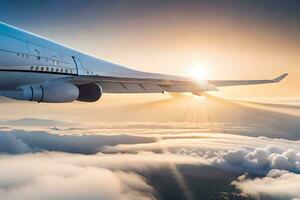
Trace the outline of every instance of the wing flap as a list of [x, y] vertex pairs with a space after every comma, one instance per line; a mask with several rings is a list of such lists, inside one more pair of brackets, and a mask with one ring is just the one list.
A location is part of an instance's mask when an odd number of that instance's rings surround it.
[[158, 85], [154, 84], [147, 84], [135, 83], [117, 82], [99, 82], [99, 83], [101, 86], [104, 93], [161, 93], [165, 91], [165, 90]]

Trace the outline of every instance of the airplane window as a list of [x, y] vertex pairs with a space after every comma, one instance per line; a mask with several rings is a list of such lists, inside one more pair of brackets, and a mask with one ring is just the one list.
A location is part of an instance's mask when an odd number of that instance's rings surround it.
[[55, 69], [51, 68], [51, 72], [55, 71], [53, 70]]
[[41, 71], [45, 70], [43, 69], [45, 68], [41, 67]]
[[37, 56], [37, 59], [40, 60], [40, 56]]
[[49, 71], [49, 68], [47, 66], [46, 71]]
[[66, 68], [65, 73], [68, 73], [68, 70]]
[[57, 72], [60, 70], [57, 68], [56, 71]]
[[30, 70], [33, 70], [34, 67], [32, 66], [31, 65]]
[[19, 53], [17, 53], [17, 56], [19, 56]]
[[61, 68], [60, 72], [63, 72], [63, 69]]

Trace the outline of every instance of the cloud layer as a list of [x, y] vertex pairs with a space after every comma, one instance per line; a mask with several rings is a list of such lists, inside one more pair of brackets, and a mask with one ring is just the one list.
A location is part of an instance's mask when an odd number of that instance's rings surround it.
[[177, 155], [168, 155], [148, 153], [146, 154], [132, 154], [128, 155], [120, 154], [109, 155], [103, 154], [89, 155], [85, 155], [61, 153], [37, 153], [33, 154], [27, 154], [15, 156], [0, 156], [0, 170], [1, 174], [0, 185], [0, 199], [5, 200], [37, 200], [41, 199], [52, 200], [80, 200], [87, 199], [92, 200], [96, 199], [115, 200], [146, 200], [155, 199], [156, 192], [147, 182], [143, 177], [136, 173], [151, 169], [167, 168], [170, 164], [180, 165], [184, 164], [193, 165], [206, 164], [198, 159], [185, 157]]
[[[50, 121], [38, 121], [38, 127], [34, 126], [35, 120], [31, 126], [22, 127], [23, 120], [16, 120], [14, 126], [8, 123], [0, 128], [0, 162], [0, 199], [45, 199], [45, 195], [49, 200], [56, 199], [103, 199], [107, 200], [148, 199], [158, 198], [157, 192], [148, 174], [154, 172], [170, 171], [183, 186], [183, 192], [188, 187], [184, 179], [185, 174], [192, 175], [196, 174], [190, 167], [197, 169], [204, 167], [218, 169], [226, 174], [232, 174], [230, 182], [244, 194], [257, 198], [265, 197], [273, 199], [272, 193], [277, 194], [276, 198], [280, 199], [299, 198], [292, 188], [284, 190], [278, 186], [284, 182], [299, 185], [300, 163], [300, 153], [299, 140], [292, 140], [263, 137], [257, 137], [257, 130], [269, 132], [268, 128], [258, 124], [244, 125], [221, 123], [212, 123], [201, 126], [189, 123], [180, 124], [168, 123], [121, 123], [116, 126], [110, 123], [86, 126], [71, 125]], [[275, 187], [252, 187], [252, 184], [257, 186], [266, 184], [266, 182]], [[280, 135], [278, 129], [276, 134]], [[45, 126], [40, 127], [41, 123]]]
[[156, 140], [154, 138], [150, 137], [137, 136], [120, 134], [114, 135], [59, 135], [51, 134], [47, 132], [43, 131], [29, 131], [20, 129], [12, 130], [0, 130], [0, 153], [17, 154], [33, 152], [50, 151], [56, 151], [73, 153], [88, 154], [94, 154], [100, 151], [101, 147], [108, 145], [127, 144], [141, 143], [148, 142], [153, 142]]

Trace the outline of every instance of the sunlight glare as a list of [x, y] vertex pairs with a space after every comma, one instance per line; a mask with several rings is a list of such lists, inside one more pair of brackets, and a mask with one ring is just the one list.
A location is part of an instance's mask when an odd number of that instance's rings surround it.
[[191, 72], [191, 76], [196, 79], [199, 80], [206, 80], [208, 77], [208, 69], [207, 65], [203, 64], [196, 64], [198, 65], [194, 65], [196, 66], [192, 68]]

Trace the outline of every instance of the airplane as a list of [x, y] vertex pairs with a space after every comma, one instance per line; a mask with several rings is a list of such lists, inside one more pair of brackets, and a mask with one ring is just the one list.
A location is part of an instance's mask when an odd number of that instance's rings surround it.
[[91, 56], [21, 29], [12, 26], [0, 21], [0, 96], [8, 97], [12, 99], [28, 101], [52, 103], [64, 103], [77, 101], [90, 102], [95, 102], [99, 100], [103, 93], [157, 93], [172, 92], [177, 93], [190, 92], [196, 95], [200, 95], [208, 91], [217, 91], [218, 87], [274, 83], [281, 82], [288, 74], [286, 73], [272, 80], [209, 80], [197, 81], [193, 78], [168, 75], [138, 71]]

